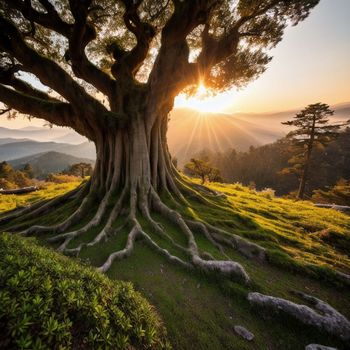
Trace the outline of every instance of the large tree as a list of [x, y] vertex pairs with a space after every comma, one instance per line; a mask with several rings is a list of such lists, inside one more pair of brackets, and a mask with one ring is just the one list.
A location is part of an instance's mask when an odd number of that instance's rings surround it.
[[[297, 195], [298, 199], [303, 199], [305, 194], [306, 185], [308, 180], [312, 157], [313, 149], [318, 146], [322, 148], [334, 140], [339, 134], [340, 128], [348, 123], [329, 124], [329, 119], [334, 113], [327, 104], [321, 103], [316, 103], [314, 104], [310, 104], [294, 116], [293, 120], [282, 122], [282, 124], [294, 127], [294, 130], [287, 135], [292, 141], [294, 151], [294, 155], [288, 162], [292, 165], [288, 168], [284, 169], [284, 172], [295, 172], [299, 177], [299, 187]], [[318, 167], [322, 166], [318, 163]]]
[[[186, 203], [186, 195], [204, 200], [191, 184], [181, 177], [172, 164], [167, 147], [166, 136], [169, 113], [173, 107], [175, 97], [182, 91], [190, 93], [201, 83], [214, 91], [220, 91], [249, 82], [263, 72], [270, 60], [268, 51], [281, 40], [285, 27], [295, 25], [307, 17], [319, 0], [64, 0], [0, 0], [0, 47], [1, 51], [0, 99], [7, 107], [28, 115], [44, 119], [50, 123], [72, 128], [95, 143], [97, 152], [96, 166], [90, 181], [76, 191], [81, 203], [78, 209], [63, 222], [53, 226], [32, 226], [23, 233], [54, 232], [53, 241], [61, 242], [60, 250], [69, 251], [67, 245], [74, 238], [99, 225], [107, 212], [109, 217], [103, 229], [89, 245], [94, 245], [112, 233], [117, 216], [128, 214], [126, 221], [131, 227], [126, 249], [111, 254], [100, 269], [105, 272], [114, 260], [129, 255], [136, 237], [140, 236], [170, 259], [181, 264], [206, 270], [219, 270], [228, 274], [236, 272], [246, 279], [245, 272], [238, 263], [202, 259], [191, 229], [202, 230], [215, 244], [212, 233], [217, 229], [203, 223], [187, 220], [162, 200], [166, 195], [173, 208]], [[190, 257], [189, 264], [157, 246], [140, 224], [137, 215], [142, 215], [154, 232], [172, 241], [172, 237], [151, 217], [154, 210], [178, 226], [188, 239], [188, 245], [184, 250]], [[47, 203], [18, 211], [3, 219], [3, 223], [18, 216], [27, 217], [46, 212], [76, 194], [72, 193]], [[69, 230], [73, 225], [90, 212], [92, 203], [96, 203], [96, 198], [100, 200], [95, 216], [79, 230]], [[39, 89], [29, 83], [36, 77], [48, 89]]]

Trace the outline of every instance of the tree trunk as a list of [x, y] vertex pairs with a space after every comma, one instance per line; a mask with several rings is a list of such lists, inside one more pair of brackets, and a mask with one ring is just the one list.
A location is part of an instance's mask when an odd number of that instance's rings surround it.
[[300, 199], [304, 199], [306, 183], [307, 179], [308, 171], [308, 166], [309, 160], [306, 160], [305, 163], [302, 173], [299, 186], [298, 193], [297, 197]]
[[308, 174], [310, 163], [313, 146], [315, 137], [315, 132], [316, 116], [314, 115], [312, 124], [310, 132], [310, 139], [307, 145], [307, 150], [301, 178], [297, 197], [300, 199], [304, 199], [306, 183], [308, 178]]
[[126, 188], [139, 200], [146, 200], [152, 188], [156, 191], [169, 190], [173, 185], [174, 168], [172, 167], [166, 141], [166, 132], [167, 116], [158, 119], [150, 130], [147, 129], [144, 120], [140, 115], [136, 115], [129, 125], [123, 129], [113, 129], [101, 131], [96, 138], [96, 145], [97, 157], [91, 185], [93, 190], [97, 189], [101, 193], [111, 190], [116, 192], [120, 192]]
[[[197, 268], [206, 271], [215, 271], [248, 282], [249, 277], [241, 265], [230, 260], [225, 261], [207, 260], [201, 256], [211, 256], [198, 248], [192, 229], [199, 230], [217, 247], [223, 252], [222, 243], [238, 249], [243, 254], [250, 257], [265, 257], [264, 249], [241, 238], [209, 225], [205, 221], [197, 222], [183, 216], [174, 209], [182, 205], [189, 205], [184, 195], [189, 193], [192, 199], [200, 200], [208, 205], [213, 204], [202, 195], [185, 179], [180, 175], [172, 164], [166, 141], [168, 117], [166, 113], [155, 117], [151, 128], [142, 114], [135, 114], [129, 124], [123, 128], [96, 129], [95, 138], [97, 157], [94, 171], [87, 185], [75, 191], [72, 196], [78, 197], [80, 205], [70, 216], [61, 223], [51, 226], [39, 226], [23, 227], [24, 223], [11, 226], [9, 230], [20, 231], [24, 234], [51, 234], [47, 241], [60, 243], [58, 250], [70, 254], [78, 255], [83, 247], [90, 247], [108, 239], [125, 228], [130, 228], [126, 245], [124, 249], [112, 253], [99, 269], [104, 272], [108, 270], [114, 261], [128, 256], [132, 252], [136, 238], [141, 238], [152, 248], [173, 262], [190, 269]], [[0, 218], [0, 224], [16, 218], [24, 219], [39, 216], [53, 209], [71, 197], [68, 193], [63, 200], [55, 199], [40, 206], [35, 205], [31, 211], [27, 208], [17, 211], [4, 218]], [[187, 239], [187, 246], [182, 246], [152, 217], [154, 212], [177, 227]], [[186, 255], [187, 260], [170, 254], [168, 250], [161, 247], [153, 240], [152, 235], [160, 236]], [[103, 224], [103, 228], [90, 242], [74, 245], [75, 238], [86, 234], [92, 229]], [[73, 230], [73, 226], [82, 221], [95, 209], [95, 215], [82, 227]], [[143, 221], [147, 222], [147, 233], [141, 224]], [[116, 228], [117, 218], [124, 222]], [[221, 234], [227, 235], [232, 239], [221, 239]], [[170, 206], [162, 200], [165, 195]], [[211, 193], [208, 188], [205, 193]]]

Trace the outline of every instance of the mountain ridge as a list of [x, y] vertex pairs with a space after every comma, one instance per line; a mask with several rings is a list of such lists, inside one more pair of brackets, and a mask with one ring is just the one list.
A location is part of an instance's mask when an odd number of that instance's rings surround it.
[[8, 161], [8, 163], [12, 165], [14, 169], [18, 170], [22, 169], [24, 165], [28, 163], [32, 166], [33, 172], [35, 177], [40, 178], [46, 177], [50, 173], [57, 173], [62, 171], [66, 169], [70, 166], [74, 164], [83, 162], [85, 163], [94, 164], [94, 160], [90, 159], [77, 157], [66, 154], [59, 152], [53, 151], [49, 151], [28, 156]]

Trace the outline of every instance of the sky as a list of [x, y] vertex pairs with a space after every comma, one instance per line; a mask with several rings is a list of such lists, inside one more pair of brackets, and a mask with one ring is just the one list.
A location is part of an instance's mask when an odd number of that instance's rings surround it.
[[[297, 26], [287, 28], [283, 40], [271, 52], [273, 59], [265, 73], [240, 91], [232, 90], [209, 99], [203, 98], [188, 101], [183, 97], [178, 97], [176, 101], [176, 107], [185, 106], [195, 108], [203, 111], [233, 113], [237, 112], [256, 113], [300, 109], [311, 103], [322, 102], [332, 105], [345, 102], [350, 102], [350, 0], [321, 0], [308, 18]], [[15, 128], [31, 125], [40, 126], [45, 123], [41, 120], [34, 120], [29, 122], [20, 117], [15, 120], [8, 121], [3, 115], [0, 120], [0, 126]]]
[[319, 4], [313, 9], [309, 17], [295, 27], [287, 27], [283, 40], [271, 52], [273, 59], [266, 72], [256, 80], [240, 91], [232, 90], [215, 98], [199, 101], [187, 101], [182, 97], [176, 101], [178, 106], [188, 106], [192, 104], [197, 108], [211, 112], [215, 112], [215, 106], [221, 106], [221, 110], [229, 113], [240, 112], [268, 112], [302, 108], [308, 104], [320, 101], [331, 105], [350, 101], [350, 0], [321, 0]]

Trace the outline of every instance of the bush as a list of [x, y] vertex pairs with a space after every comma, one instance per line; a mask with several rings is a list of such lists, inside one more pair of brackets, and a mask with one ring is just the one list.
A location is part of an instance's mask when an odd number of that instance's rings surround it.
[[55, 174], [51, 173], [47, 176], [46, 180], [47, 182], [51, 182], [59, 184], [73, 182], [78, 181], [82, 178], [73, 175], [61, 174]]
[[94, 269], [82, 266], [66, 257], [47, 249], [36, 245], [35, 240], [6, 234], [0, 234], [0, 349], [130, 349], [157, 349], [168, 348], [165, 330], [154, 310], [140, 294], [134, 291], [130, 283], [111, 281]]
[[264, 197], [268, 199], [271, 199], [275, 197], [275, 190], [271, 188], [265, 188], [260, 192], [260, 196], [261, 195]]

